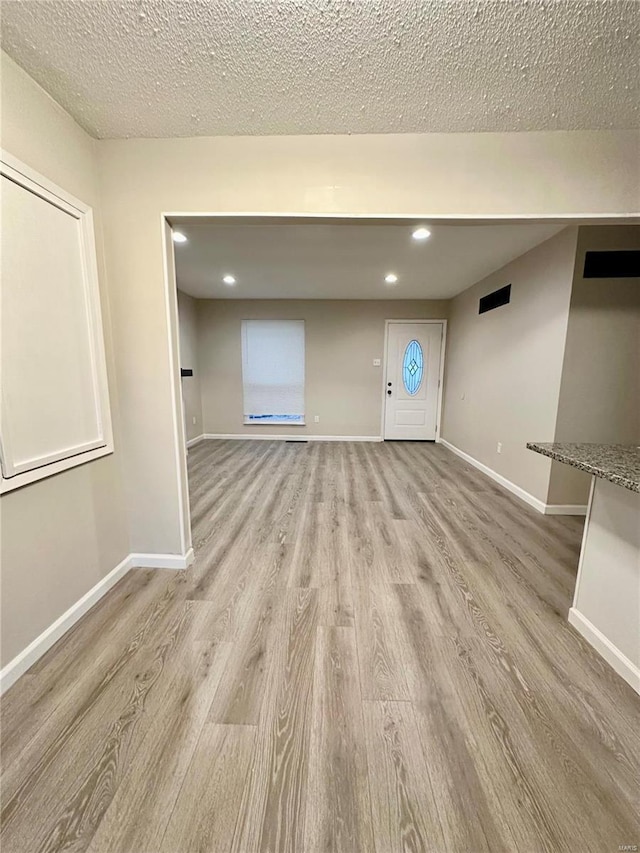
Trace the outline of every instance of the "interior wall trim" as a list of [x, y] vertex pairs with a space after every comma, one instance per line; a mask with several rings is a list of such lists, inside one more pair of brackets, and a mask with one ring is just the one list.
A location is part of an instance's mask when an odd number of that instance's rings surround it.
[[204, 434], [202, 437], [207, 440], [268, 440], [277, 441], [314, 441], [347, 442], [351, 441], [358, 442], [382, 442], [382, 436], [346, 435], [319, 435], [297, 434], [293, 433], [291, 434]]
[[182, 391], [179, 371], [181, 362], [179, 344], [179, 326], [175, 264], [175, 258], [171, 226], [166, 218], [161, 215], [161, 226], [165, 313], [167, 326], [171, 409], [170, 413], [174, 440], [174, 453], [177, 494], [177, 520], [179, 524], [179, 546], [170, 545], [185, 554], [192, 548], [190, 509], [188, 487], [187, 452]]
[[636, 693], [640, 694], [640, 669], [628, 658], [583, 615], [575, 607], [571, 607], [568, 616], [568, 621], [581, 635], [632, 688]]
[[0, 695], [7, 689], [41, 657], [131, 569], [130, 557], [128, 556], [38, 636], [21, 652], [0, 671]]
[[184, 555], [158, 554], [130, 554], [29, 644], [26, 648], [10, 661], [0, 672], [0, 696], [13, 684], [60, 639], [131, 569], [137, 567], [177, 569], [185, 569], [194, 561], [193, 548]]
[[586, 516], [588, 508], [586, 504], [545, 504], [545, 514], [550, 515], [569, 515]]
[[206, 437], [204, 434], [200, 434], [200, 435], [193, 438], [187, 441], [186, 444], [187, 448], [191, 447], [205, 439]]
[[586, 515], [587, 505], [569, 505], [547, 504], [514, 483], [441, 437], [439, 442], [465, 461], [472, 465], [542, 514], [549, 515]]
[[183, 570], [189, 567], [192, 563], [194, 559], [194, 553], [193, 548], [189, 548], [185, 555], [163, 554], [139, 553], [133, 553], [129, 555], [130, 565], [131, 568], [160, 568], [178, 570]]

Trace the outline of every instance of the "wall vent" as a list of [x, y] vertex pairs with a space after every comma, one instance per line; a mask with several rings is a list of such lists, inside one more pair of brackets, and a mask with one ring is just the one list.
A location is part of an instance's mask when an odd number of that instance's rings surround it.
[[499, 307], [508, 304], [510, 301], [511, 283], [495, 291], [480, 298], [479, 303], [479, 314], [482, 314]]
[[583, 278], [617, 278], [640, 277], [640, 250], [623, 250], [621, 251], [586, 251]]

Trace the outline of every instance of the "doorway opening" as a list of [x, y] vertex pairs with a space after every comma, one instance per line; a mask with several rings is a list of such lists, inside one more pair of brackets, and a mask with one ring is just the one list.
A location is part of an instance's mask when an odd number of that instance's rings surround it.
[[197, 445], [213, 440], [356, 441], [408, 440], [440, 441], [442, 418], [448, 300], [491, 272], [566, 228], [565, 222], [429, 221], [404, 216], [391, 218], [165, 214], [164, 219], [168, 291], [167, 310], [172, 342], [177, 463], [185, 545], [190, 547], [188, 460], [203, 452]]

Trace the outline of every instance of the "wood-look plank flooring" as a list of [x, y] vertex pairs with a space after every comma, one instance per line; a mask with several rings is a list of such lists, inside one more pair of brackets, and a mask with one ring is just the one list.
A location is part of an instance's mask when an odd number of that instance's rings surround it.
[[294, 853], [395, 853], [399, 851], [519, 851], [617, 851], [620, 845], [640, 844], [640, 700], [566, 622], [576, 575], [582, 519], [541, 516], [439, 445], [417, 443], [302, 443], [212, 441], [191, 448], [188, 460], [196, 563], [186, 572], [134, 569], [2, 698], [2, 852], [68, 851], [98, 853], [157, 853], [287, 851]]

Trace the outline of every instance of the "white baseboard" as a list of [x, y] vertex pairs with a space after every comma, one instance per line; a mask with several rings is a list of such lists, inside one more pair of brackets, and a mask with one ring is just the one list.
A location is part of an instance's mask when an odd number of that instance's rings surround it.
[[207, 437], [203, 434], [200, 435], [187, 441], [186, 444], [187, 448], [188, 448], [200, 442], [206, 438]]
[[636, 692], [640, 694], [640, 669], [628, 658], [584, 616], [574, 607], [569, 610], [568, 621], [584, 638]]
[[439, 442], [455, 454], [479, 470], [542, 514], [551, 515], [586, 515], [587, 505], [565, 505], [547, 504], [529, 493], [519, 486], [444, 439], [440, 438]]
[[128, 556], [64, 613], [0, 671], [0, 695], [7, 689], [25, 672], [52, 646], [101, 598], [107, 593], [110, 588], [128, 572], [132, 565]]
[[132, 553], [129, 557], [131, 567], [160, 568], [179, 570], [186, 569], [193, 562], [194, 558], [193, 548], [190, 548], [186, 555], [138, 553]]
[[334, 442], [380, 442], [383, 440], [381, 436], [328, 435], [286, 434], [204, 434], [203, 439], [216, 440], [222, 439], [229, 440], [258, 440], [315, 442], [319, 441]]
[[130, 554], [35, 639], [0, 671], [0, 696], [41, 657], [131, 569], [135, 567], [186, 569], [194, 560], [193, 548], [186, 555], [154, 554]]
[[583, 504], [579, 505], [569, 505], [547, 504], [545, 506], [545, 514], [550, 515], [565, 515], [586, 516], [587, 512], [587, 505]]
[[481, 471], [486, 475], [541, 513], [545, 514], [546, 504], [520, 487], [501, 475], [444, 439], [442, 437], [439, 442], [451, 451]]

